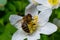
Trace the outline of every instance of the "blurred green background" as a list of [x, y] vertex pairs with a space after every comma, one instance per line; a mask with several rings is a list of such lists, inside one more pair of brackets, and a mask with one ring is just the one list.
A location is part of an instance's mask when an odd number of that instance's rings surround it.
[[[14, 31], [15, 33], [17, 29], [13, 26], [10, 24], [9, 20], [9, 16], [13, 14], [18, 14], [16, 15], [24, 16], [25, 7], [29, 4], [28, 0], [0, 0], [0, 4], [3, 4], [1, 5], [0, 6], [0, 40], [11, 40], [12, 36], [14, 33]], [[60, 40], [60, 29], [59, 26], [57, 32], [53, 33], [53, 34], [48, 36], [46, 35], [41, 34], [41, 39], [39, 40]], [[60, 19], [60, 8], [52, 10], [53, 11], [49, 21], [52, 22], [54, 18], [56, 18]]]

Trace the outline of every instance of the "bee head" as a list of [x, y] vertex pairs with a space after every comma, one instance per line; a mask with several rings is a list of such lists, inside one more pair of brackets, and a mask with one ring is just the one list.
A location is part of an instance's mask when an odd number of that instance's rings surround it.
[[29, 14], [25, 17], [27, 17], [27, 22], [30, 22], [32, 20], [32, 16], [33, 15]]

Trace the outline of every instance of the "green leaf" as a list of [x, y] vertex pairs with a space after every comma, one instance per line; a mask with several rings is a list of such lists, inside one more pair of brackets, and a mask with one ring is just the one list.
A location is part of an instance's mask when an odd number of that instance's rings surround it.
[[7, 12], [5, 16], [4, 17], [4, 22], [9, 22], [9, 19], [10, 15], [18, 13], [16, 12]]
[[16, 28], [9, 23], [6, 25], [5, 33], [6, 32], [7, 33], [8, 31], [11, 35], [12, 34], [16, 31]]
[[3, 25], [4, 25], [3, 22], [4, 19], [2, 19], [4, 18], [0, 19], [0, 23]]
[[60, 19], [60, 6], [59, 8], [55, 10], [55, 14], [58, 16], [56, 17]]
[[18, 12], [19, 11], [24, 10], [25, 6], [26, 8], [27, 3], [20, 1], [14, 1], [13, 3], [15, 6]]
[[60, 12], [57, 14], [57, 18], [60, 19]]
[[0, 36], [0, 40], [11, 40], [11, 36], [10, 33], [5, 33]]
[[40, 40], [49, 40], [47, 35], [43, 35], [42, 33]]
[[53, 11], [52, 9], [52, 13], [49, 19], [50, 22], [53, 22], [53, 19], [57, 17], [57, 15], [55, 13], [55, 8]]
[[51, 35], [50, 35], [49, 39], [52, 40], [60, 40], [60, 28], [56, 31], [58, 32], [56, 32]]
[[0, 34], [0, 40], [11, 40], [11, 39], [13, 35], [16, 30], [15, 26], [14, 28], [9, 22], [5, 27], [6, 27], [4, 32], [1, 36]]
[[0, 36], [4, 31], [5, 27], [0, 23]]
[[0, 7], [0, 10], [4, 11], [5, 9], [5, 7]]
[[12, 12], [16, 12], [16, 10], [15, 6], [11, 3], [9, 2], [6, 7], [6, 9]]

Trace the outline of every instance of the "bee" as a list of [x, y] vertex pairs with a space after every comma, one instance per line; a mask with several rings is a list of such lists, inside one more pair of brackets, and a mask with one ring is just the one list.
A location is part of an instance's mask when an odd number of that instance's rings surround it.
[[36, 29], [36, 23], [32, 21], [34, 21], [34, 19], [33, 19], [31, 14], [28, 14], [21, 19], [23, 20], [20, 20], [17, 22], [22, 21], [22, 23], [21, 27], [23, 30], [25, 32], [29, 34], [32, 34]]
[[29, 23], [32, 19], [32, 15], [30, 14], [27, 15], [23, 17], [23, 21], [22, 26], [21, 26], [23, 30], [27, 33], [31, 33], [30, 32], [28, 25]]

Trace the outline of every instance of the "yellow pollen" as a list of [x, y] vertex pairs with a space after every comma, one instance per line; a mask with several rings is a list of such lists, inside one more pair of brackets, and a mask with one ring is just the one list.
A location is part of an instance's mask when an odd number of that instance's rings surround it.
[[59, 0], [48, 0], [48, 2], [52, 5], [57, 5], [59, 2]]
[[34, 16], [33, 20], [34, 18], [33, 22], [36, 23], [37, 23], [38, 19], [38, 16]]
[[30, 21], [32, 22], [29, 22], [28, 26], [31, 34], [36, 30], [38, 25], [37, 26], [38, 16], [34, 16], [33, 20]]

